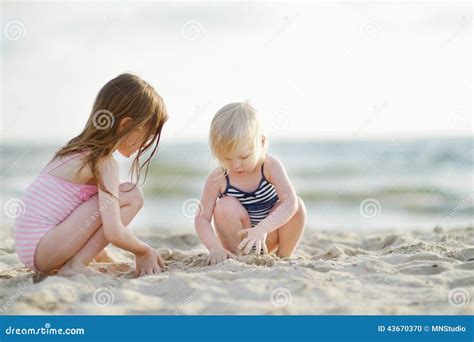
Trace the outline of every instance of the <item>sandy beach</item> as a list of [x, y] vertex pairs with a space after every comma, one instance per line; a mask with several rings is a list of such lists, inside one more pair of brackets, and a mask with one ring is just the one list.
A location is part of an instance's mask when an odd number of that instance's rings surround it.
[[305, 235], [293, 258], [280, 259], [272, 255], [261, 256], [249, 255], [226, 261], [215, 266], [207, 266], [205, 249], [194, 234], [161, 233], [157, 230], [137, 231], [138, 235], [161, 252], [166, 261], [167, 270], [160, 275], [132, 278], [133, 262], [132, 256], [113, 247], [108, 248], [119, 263], [94, 263], [90, 266], [102, 272], [103, 276], [89, 277], [78, 275], [69, 278], [36, 274], [21, 265], [15, 253], [11, 232], [4, 230], [0, 240], [0, 294], [2, 314], [244, 314], [398, 314], [472, 314], [474, 310], [474, 227], [444, 230], [438, 227], [430, 231], [354, 233], [306, 230]]

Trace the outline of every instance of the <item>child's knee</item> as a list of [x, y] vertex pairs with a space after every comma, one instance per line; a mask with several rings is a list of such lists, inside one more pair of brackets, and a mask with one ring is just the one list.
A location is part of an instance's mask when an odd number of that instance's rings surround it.
[[133, 202], [134, 206], [140, 209], [143, 207], [144, 201], [144, 197], [143, 192], [140, 186], [137, 185], [132, 191], [133, 191], [133, 196], [132, 194]]
[[279, 241], [278, 230], [276, 230], [268, 234], [265, 242], [269, 253], [271, 253], [275, 250], [277, 249]]
[[295, 216], [298, 220], [298, 221], [302, 222], [304, 229], [304, 225], [306, 217], [306, 210], [304, 202], [299, 196], [298, 199], [298, 209], [295, 215]]
[[119, 190], [125, 195], [127, 204], [131, 204], [138, 208], [139, 210], [143, 205], [144, 201], [144, 197], [143, 192], [140, 186], [135, 184], [136, 183], [128, 182], [124, 182], [126, 183], [121, 183], [120, 186]]
[[225, 220], [231, 217], [237, 217], [241, 218], [245, 212], [245, 209], [235, 197], [227, 196], [220, 199], [216, 204], [214, 210], [214, 216], [216, 220]]

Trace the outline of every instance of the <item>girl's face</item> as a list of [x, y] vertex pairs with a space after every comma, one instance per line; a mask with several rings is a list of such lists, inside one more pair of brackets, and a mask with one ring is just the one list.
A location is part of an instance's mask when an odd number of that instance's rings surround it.
[[241, 145], [243, 146], [239, 146], [233, 154], [224, 158], [221, 162], [229, 174], [240, 175], [253, 171], [256, 168], [260, 158], [261, 146], [250, 146], [246, 144]]
[[126, 137], [124, 139], [119, 145], [117, 149], [124, 157], [128, 158], [136, 152], [137, 152], [147, 138], [146, 133], [147, 135], [146, 129], [143, 127], [137, 129], [133, 131]]

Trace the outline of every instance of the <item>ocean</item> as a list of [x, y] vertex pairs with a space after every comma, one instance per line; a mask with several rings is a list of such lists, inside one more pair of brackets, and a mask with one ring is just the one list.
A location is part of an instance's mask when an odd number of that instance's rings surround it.
[[[270, 142], [269, 152], [282, 161], [298, 194], [305, 202], [308, 215], [307, 229], [348, 231], [398, 229], [432, 229], [437, 226], [446, 227], [472, 226], [474, 214], [473, 176], [474, 138], [440, 138], [385, 140], [280, 141]], [[145, 206], [131, 224], [134, 228], [193, 231], [193, 213], [198, 203], [207, 174], [217, 166], [206, 142], [172, 143], [163, 142], [151, 164], [145, 181], [142, 185], [145, 195]], [[2, 228], [12, 228], [14, 219], [11, 206], [33, 180], [61, 144], [0, 144], [0, 166], [2, 217]], [[129, 160], [117, 155], [123, 181], [128, 180]]]

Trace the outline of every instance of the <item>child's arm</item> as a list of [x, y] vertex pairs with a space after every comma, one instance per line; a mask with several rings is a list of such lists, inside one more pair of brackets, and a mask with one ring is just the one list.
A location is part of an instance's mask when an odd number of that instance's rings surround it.
[[[159, 272], [158, 264], [163, 267], [163, 262], [158, 254], [147, 244], [138, 239], [132, 231], [124, 226], [121, 219], [119, 199], [114, 198], [109, 194], [99, 189], [98, 193], [99, 205], [103, 227], [106, 239], [118, 247], [136, 254], [137, 264], [137, 272], [143, 274], [150, 274]], [[104, 185], [107, 189], [118, 198], [119, 194], [119, 170], [117, 162], [111, 157], [103, 160], [99, 164], [99, 171], [102, 177]]]
[[210, 253], [210, 263], [214, 264], [224, 260], [228, 257], [235, 257], [232, 253], [224, 248], [214, 232], [211, 222], [215, 206], [219, 192], [219, 182], [222, 177], [222, 171], [218, 169], [211, 173], [206, 181], [202, 196], [199, 210], [195, 218], [195, 228], [198, 235], [201, 240], [208, 249]]
[[276, 158], [268, 155], [265, 161], [265, 166], [268, 172], [268, 179], [274, 186], [280, 202], [270, 215], [269, 215], [256, 226], [254, 228], [241, 230], [239, 233], [240, 235], [247, 234], [247, 238], [243, 239], [238, 248], [240, 249], [245, 247], [244, 253], [248, 253], [254, 245], [260, 250], [259, 245], [265, 250], [265, 238], [267, 234], [279, 228], [289, 221], [298, 210], [298, 199], [284, 167], [282, 163]]

